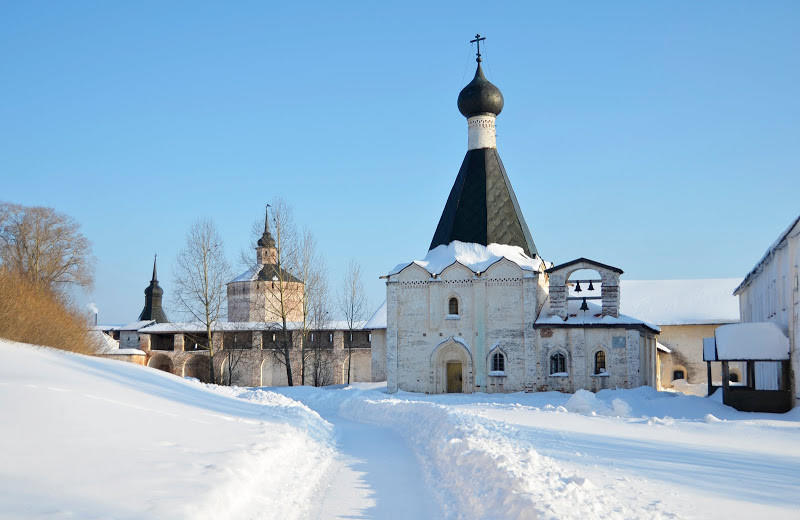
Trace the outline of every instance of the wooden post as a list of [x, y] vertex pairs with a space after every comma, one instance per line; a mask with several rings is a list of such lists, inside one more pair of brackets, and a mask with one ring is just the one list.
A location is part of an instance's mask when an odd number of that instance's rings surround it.
[[755, 362], [751, 360], [746, 361], [747, 379], [747, 387], [754, 390], [756, 385], [755, 376]]
[[729, 389], [729, 365], [728, 361], [722, 361], [722, 384], [724, 393], [727, 393]]
[[713, 390], [711, 362], [707, 360], [707, 396], [711, 395]]

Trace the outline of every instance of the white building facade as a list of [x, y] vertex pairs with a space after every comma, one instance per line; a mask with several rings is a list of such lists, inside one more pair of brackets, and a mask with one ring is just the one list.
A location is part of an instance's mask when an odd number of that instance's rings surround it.
[[739, 297], [741, 322], [774, 322], [789, 339], [793, 395], [795, 401], [800, 395], [800, 382], [797, 377], [800, 372], [800, 357], [797, 352], [800, 338], [800, 258], [797, 254], [800, 249], [800, 218], [798, 216], [770, 247], [765, 254], [733, 293]]

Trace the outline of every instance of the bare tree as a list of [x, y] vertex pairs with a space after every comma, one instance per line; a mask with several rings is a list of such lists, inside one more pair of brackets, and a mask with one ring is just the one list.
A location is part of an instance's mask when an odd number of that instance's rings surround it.
[[61, 292], [71, 287], [91, 288], [93, 284], [94, 261], [89, 240], [80, 232], [80, 226], [73, 218], [46, 207], [30, 207], [7, 203], [0, 203], [0, 264], [10, 272], [19, 274], [34, 283]]
[[301, 345], [301, 383], [306, 385], [309, 368], [312, 374], [312, 383], [316, 386], [320, 386], [320, 366], [323, 360], [320, 356], [319, 348], [314, 348], [321, 345], [319, 336], [315, 346], [310, 340], [309, 335], [312, 330], [321, 330], [327, 317], [326, 301], [327, 293], [327, 287], [326, 272], [324, 262], [316, 247], [316, 242], [310, 230], [305, 230], [300, 243], [298, 258], [298, 273], [305, 284], [301, 300], [302, 320], [300, 325]]
[[175, 270], [175, 286], [174, 297], [179, 307], [205, 326], [207, 343], [203, 348], [209, 350], [211, 383], [215, 382], [213, 363], [214, 353], [212, 330], [225, 311], [226, 297], [226, 282], [231, 278], [230, 267], [225, 256], [223, 242], [211, 219], [200, 219], [193, 224], [187, 234], [185, 245], [178, 255]]
[[270, 263], [263, 265], [260, 277], [267, 284], [266, 289], [256, 300], [256, 305], [263, 307], [264, 321], [274, 324], [273, 328], [277, 333], [277, 341], [272, 352], [275, 361], [285, 367], [288, 386], [294, 385], [291, 355], [293, 351], [293, 341], [292, 332], [297, 322], [302, 321], [303, 293], [303, 282], [292, 273], [298, 273], [301, 262], [301, 246], [295, 226], [291, 209], [285, 201], [277, 198], [271, 206], [269, 228], [274, 234], [274, 251], [271, 255]]
[[353, 337], [353, 332], [358, 324], [365, 319], [365, 314], [367, 310], [367, 303], [363, 285], [360, 265], [355, 260], [351, 260], [348, 265], [347, 269], [339, 297], [339, 304], [340, 310], [345, 319], [348, 329], [348, 337], [345, 338], [347, 345], [347, 384], [351, 383], [351, 369]]

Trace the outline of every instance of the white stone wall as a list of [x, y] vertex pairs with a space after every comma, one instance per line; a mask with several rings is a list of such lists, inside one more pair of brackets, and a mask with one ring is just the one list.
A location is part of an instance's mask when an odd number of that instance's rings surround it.
[[[413, 264], [387, 279], [387, 328], [384, 336], [373, 335], [373, 346], [385, 341], [386, 355], [385, 367], [389, 391], [401, 390], [432, 393], [445, 392], [445, 363], [462, 361], [463, 391], [506, 392], [529, 390], [556, 390], [572, 392], [580, 388], [595, 390], [656, 384], [655, 335], [651, 332], [633, 328], [559, 327], [534, 328], [533, 324], [547, 297], [547, 275], [526, 272], [510, 261], [502, 260], [479, 275], [459, 264], [454, 264], [434, 278], [423, 268]], [[562, 351], [567, 358], [567, 377], [550, 376], [550, 354]], [[505, 357], [505, 373], [490, 375], [490, 356], [499, 350]], [[606, 354], [607, 374], [594, 375], [594, 353], [601, 348]], [[459, 313], [456, 317], [449, 314], [448, 302], [452, 297], [458, 299]]]
[[386, 381], [386, 329], [376, 329], [371, 332], [372, 336], [371, 341], [371, 356], [372, 382]]

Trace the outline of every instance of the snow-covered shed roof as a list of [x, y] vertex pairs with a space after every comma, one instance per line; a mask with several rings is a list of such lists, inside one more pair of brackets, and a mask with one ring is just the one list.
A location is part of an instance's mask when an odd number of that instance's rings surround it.
[[750, 283], [755, 276], [759, 273], [762, 267], [775, 252], [775, 251], [784, 246], [788, 237], [796, 226], [800, 225], [800, 216], [798, 216], [779, 236], [775, 242], [770, 246], [752, 270], [747, 274], [742, 282], [734, 289], [733, 294], [738, 295], [739, 292]]
[[660, 328], [655, 325], [621, 313], [616, 317], [601, 314], [601, 306], [587, 301], [588, 311], [580, 311], [581, 300], [568, 300], [567, 305], [567, 314], [568, 316], [566, 320], [557, 315], [550, 316], [547, 308], [541, 313], [540, 317], [535, 322], [537, 326], [585, 326], [608, 327], [621, 327], [625, 328], [644, 327], [656, 332], [660, 332]]
[[789, 360], [790, 345], [789, 340], [780, 328], [774, 322], [747, 322], [724, 325], [716, 328], [714, 338], [704, 338], [704, 350], [703, 355], [704, 361], [782, 360]]
[[373, 314], [364, 326], [364, 329], [374, 330], [375, 329], [385, 329], [387, 326], [387, 313], [386, 300], [381, 305]]
[[673, 280], [620, 280], [620, 311], [643, 320], [663, 326], [670, 325], [706, 324], [732, 323], [739, 321], [739, 302], [737, 297], [732, 294], [733, 289], [739, 281], [738, 277], [713, 279]]
[[493, 264], [505, 258], [516, 264], [525, 271], [536, 272], [548, 267], [538, 256], [531, 258], [524, 253], [522, 247], [493, 243], [486, 246], [481, 244], [453, 241], [446, 245], [440, 245], [429, 251], [423, 259], [396, 265], [389, 273], [389, 276], [399, 273], [410, 265], [415, 264], [425, 269], [432, 275], [437, 275], [449, 266], [455, 263], [459, 263], [476, 273], [484, 272]]

